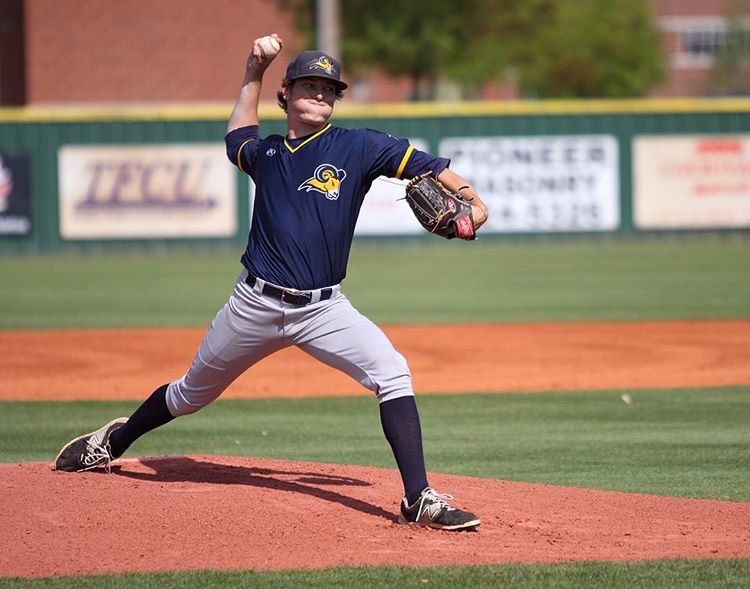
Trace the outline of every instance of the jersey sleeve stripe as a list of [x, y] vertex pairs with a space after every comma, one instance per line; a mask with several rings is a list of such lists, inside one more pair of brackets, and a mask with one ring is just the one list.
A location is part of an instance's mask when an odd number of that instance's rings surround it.
[[242, 172], [247, 173], [247, 172], [242, 166], [241, 157], [242, 159], [242, 152], [244, 148], [249, 142], [253, 141], [254, 137], [253, 139], [249, 139], [242, 143], [237, 153], [237, 163], [238, 167]]
[[413, 146], [410, 145], [406, 151], [397, 169], [395, 177], [399, 180], [414, 150]]

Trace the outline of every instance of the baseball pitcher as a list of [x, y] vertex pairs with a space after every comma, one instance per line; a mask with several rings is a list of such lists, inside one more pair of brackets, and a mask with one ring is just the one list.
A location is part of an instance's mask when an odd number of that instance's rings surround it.
[[407, 201], [423, 227], [445, 238], [473, 239], [476, 231], [487, 219], [487, 208], [469, 184], [449, 169], [449, 161], [414, 149], [407, 140], [369, 129], [345, 129], [331, 123], [335, 102], [342, 98], [347, 85], [342, 79], [339, 62], [320, 51], [304, 51], [290, 61], [276, 98], [286, 114], [287, 134], [260, 137], [258, 107], [263, 74], [284, 44], [276, 34], [254, 40], [236, 102], [229, 118], [225, 141], [229, 160], [254, 181], [257, 191], [247, 246], [241, 258], [242, 269], [227, 303], [216, 315], [185, 375], [156, 389], [130, 417], [115, 419], [97, 430], [76, 438], [64, 446], [55, 460], [56, 470], [76, 472], [97, 468], [108, 469], [111, 461], [121, 456], [138, 437], [176, 418], [196, 412], [216, 399], [242, 373], [273, 352], [294, 345], [328, 365], [343, 372], [373, 392], [378, 402], [383, 432], [393, 452], [404, 488], [399, 521], [446, 530], [473, 530], [481, 524], [477, 515], [451, 506], [452, 497], [430, 488], [424, 463], [421, 428], [408, 364], [379, 328], [354, 308], [342, 290], [355, 227], [364, 196], [378, 176], [412, 180], [406, 191]]

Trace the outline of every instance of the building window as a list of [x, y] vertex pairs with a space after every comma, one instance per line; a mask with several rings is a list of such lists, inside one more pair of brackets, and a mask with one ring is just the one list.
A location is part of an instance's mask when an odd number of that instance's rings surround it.
[[708, 69], [713, 67], [716, 56], [727, 44], [731, 42], [735, 50], [746, 56], [750, 54], [750, 22], [744, 19], [740, 28], [730, 28], [730, 22], [723, 17], [715, 16], [704, 16], [702, 17], [663, 17], [660, 21], [661, 28], [670, 40], [669, 47], [673, 67], [680, 69]]
[[720, 48], [725, 43], [726, 30], [690, 29], [682, 32], [681, 37], [681, 51], [688, 56], [696, 59], [711, 58], [717, 54]]

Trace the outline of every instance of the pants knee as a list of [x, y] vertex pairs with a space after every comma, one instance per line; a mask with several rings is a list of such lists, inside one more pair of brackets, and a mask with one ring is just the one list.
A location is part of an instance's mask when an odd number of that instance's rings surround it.
[[196, 394], [196, 391], [188, 391], [183, 377], [182, 379], [171, 382], [168, 386], [165, 397], [167, 406], [171, 414], [176, 417], [192, 414], [197, 412], [215, 399], [217, 395]]
[[402, 397], [414, 395], [410, 370], [404, 357], [400, 354], [396, 352], [395, 357], [388, 362], [388, 370], [383, 372], [378, 378], [376, 382], [375, 392], [379, 403]]

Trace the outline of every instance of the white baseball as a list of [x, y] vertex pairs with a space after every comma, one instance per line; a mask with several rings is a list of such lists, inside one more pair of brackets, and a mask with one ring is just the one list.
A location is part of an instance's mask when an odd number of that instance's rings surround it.
[[264, 56], [269, 58], [274, 56], [278, 54], [281, 48], [280, 44], [274, 37], [270, 36], [264, 36], [257, 42]]

